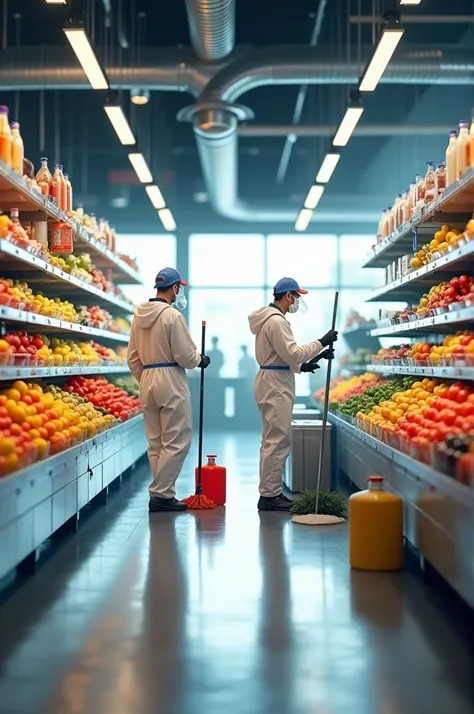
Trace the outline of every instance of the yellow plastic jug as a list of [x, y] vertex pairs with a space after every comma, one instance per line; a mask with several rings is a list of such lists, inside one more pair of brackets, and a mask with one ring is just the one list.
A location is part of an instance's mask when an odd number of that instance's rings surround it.
[[352, 495], [349, 500], [349, 529], [350, 563], [351, 567], [362, 570], [389, 571], [400, 570], [403, 566], [403, 500], [398, 496], [383, 489], [384, 478], [380, 476], [373, 476], [368, 478], [368, 490], [359, 492]]

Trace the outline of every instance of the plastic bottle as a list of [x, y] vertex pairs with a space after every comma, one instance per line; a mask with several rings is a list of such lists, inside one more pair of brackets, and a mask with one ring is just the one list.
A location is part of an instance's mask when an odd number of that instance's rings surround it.
[[456, 178], [460, 179], [466, 170], [468, 166], [466, 162], [468, 147], [470, 143], [469, 129], [469, 125], [467, 121], [461, 121], [459, 125], [459, 133], [456, 144]]
[[435, 197], [440, 196], [446, 187], [446, 168], [444, 163], [438, 164], [435, 174]]
[[[216, 464], [217, 455], [211, 454], [207, 456], [208, 461], [206, 465], [202, 466], [201, 475], [203, 494], [211, 500], [218, 506], [226, 504], [226, 471], [225, 467]], [[195, 474], [196, 486], [198, 478], [198, 468], [196, 468]]]
[[65, 184], [66, 184], [65, 199], [65, 206], [64, 210], [67, 212], [72, 212], [72, 202], [73, 198], [72, 189], [72, 185], [70, 180], [68, 174], [64, 174]]
[[63, 188], [63, 184], [61, 175], [61, 171], [62, 167], [56, 164], [54, 173], [52, 178], [50, 190], [50, 197], [54, 201], [58, 208], [62, 209]]
[[407, 202], [407, 192], [402, 192], [400, 200], [398, 206], [398, 214], [397, 218], [399, 227], [405, 223], [405, 218]]
[[429, 203], [434, 200], [435, 196], [436, 184], [436, 178], [434, 166], [434, 162], [427, 162], [427, 171], [425, 176], [424, 185], [424, 201], [425, 205]]
[[417, 174], [415, 182], [416, 182], [415, 199], [416, 199], [414, 209], [415, 212], [420, 210], [420, 208], [424, 205], [425, 189], [425, 184], [424, 180], [421, 175]]
[[60, 202], [59, 206], [62, 211], [66, 211], [67, 199], [67, 185], [65, 177], [63, 171], [63, 166], [59, 164], [59, 172], [61, 183], [61, 189]]
[[473, 115], [470, 128], [469, 156], [469, 161], [468, 165], [472, 167], [474, 167], [474, 113]]
[[403, 500], [398, 496], [383, 490], [384, 477], [374, 476], [368, 479], [368, 490], [359, 492], [351, 496], [349, 500], [349, 522], [350, 564], [352, 568], [364, 570], [387, 571], [392, 571], [401, 569], [403, 565]]
[[11, 166], [14, 171], [21, 176], [23, 176], [24, 146], [20, 131], [20, 126], [18, 122], [11, 122], [11, 135], [12, 139], [11, 148]]
[[0, 108], [0, 161], [4, 163], [9, 168], [11, 168], [12, 140], [8, 116], [8, 107], [2, 105]]
[[36, 175], [36, 181], [43, 195], [49, 196], [51, 192], [52, 177], [48, 167], [48, 159], [45, 157], [41, 157], [41, 166], [39, 170]]
[[446, 184], [448, 186], [455, 182], [457, 178], [456, 169], [457, 163], [456, 154], [456, 150], [457, 134], [456, 130], [452, 130], [449, 135], [449, 141], [448, 146], [446, 150], [446, 162], [447, 180]]
[[407, 216], [406, 220], [409, 220], [413, 213], [415, 208], [416, 202], [416, 183], [411, 183], [410, 185], [407, 203]]

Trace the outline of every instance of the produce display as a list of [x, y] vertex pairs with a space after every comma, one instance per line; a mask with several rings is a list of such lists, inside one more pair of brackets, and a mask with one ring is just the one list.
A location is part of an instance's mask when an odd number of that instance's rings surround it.
[[[464, 235], [463, 231], [456, 228], [452, 229], [447, 225], [443, 225], [439, 231], [435, 232], [432, 240], [428, 243], [424, 245], [418, 250], [410, 261], [410, 265], [412, 269], [417, 269], [438, 258], [449, 250], [450, 246], [455, 247], [464, 242], [468, 236]], [[471, 218], [471, 224], [474, 222]]]
[[0, 476], [4, 476], [40, 460], [69, 448], [83, 440], [111, 427], [115, 422], [115, 416], [97, 408], [85, 398], [69, 393], [54, 385], [47, 386], [19, 380], [0, 392]]
[[465, 330], [444, 338], [441, 343], [432, 343], [424, 341], [411, 344], [404, 344], [389, 348], [381, 348], [377, 354], [369, 357], [366, 363], [391, 365], [436, 366], [464, 365], [469, 366], [474, 366], [474, 332]]
[[125, 421], [139, 413], [141, 406], [140, 400], [136, 397], [131, 395], [125, 390], [103, 378], [86, 378], [79, 376], [70, 379], [65, 383], [65, 391], [84, 397], [96, 407], [104, 409], [107, 414], [111, 415], [120, 420]]
[[25, 331], [9, 331], [0, 340], [0, 367], [13, 365], [18, 367], [76, 365], [126, 364], [126, 348], [120, 347], [115, 350], [91, 341], [87, 342], [78, 342], [72, 339], [67, 339], [60, 337], [47, 337], [46, 335], [32, 334]]
[[128, 377], [115, 379], [114, 382], [116, 386], [121, 388], [128, 394], [137, 398], [139, 397], [139, 385], [136, 379], [131, 375]]

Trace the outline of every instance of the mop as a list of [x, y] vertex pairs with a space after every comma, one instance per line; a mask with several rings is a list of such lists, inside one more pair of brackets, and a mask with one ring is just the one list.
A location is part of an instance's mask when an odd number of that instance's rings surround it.
[[[198, 473], [195, 494], [182, 500], [184, 504], [185, 502], [190, 510], [203, 510], [216, 508], [216, 504], [205, 496], [202, 491], [202, 467], [203, 445], [203, 429], [204, 407], [204, 368], [201, 366], [200, 385], [199, 420], [198, 455]], [[202, 321], [201, 355], [205, 355], [206, 327], [206, 322]]]
[[[320, 506], [325, 502], [329, 505], [331, 502], [331, 509], [340, 514], [345, 514], [345, 505], [343, 499], [337, 494], [325, 491], [321, 492], [321, 483], [327, 422], [328, 412], [331, 375], [332, 359], [328, 361], [324, 402], [319, 457], [316, 493], [307, 492], [302, 494], [296, 501], [292, 509], [299, 510], [299, 506], [298, 501], [300, 500], [304, 503], [312, 504], [313, 494], [315, 497], [315, 503], [314, 512], [307, 513], [303, 515], [293, 515], [292, 522], [297, 524], [317, 526], [341, 524], [345, 519], [339, 515], [332, 515], [319, 513]], [[338, 292], [335, 293], [332, 322], [332, 330], [335, 331], [337, 313], [338, 299]], [[333, 350], [333, 343], [330, 343], [329, 350]]]

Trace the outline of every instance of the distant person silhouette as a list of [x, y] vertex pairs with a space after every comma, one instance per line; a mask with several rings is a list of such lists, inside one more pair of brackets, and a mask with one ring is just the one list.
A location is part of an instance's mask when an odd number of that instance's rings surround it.
[[241, 348], [242, 355], [238, 363], [238, 370], [239, 378], [243, 379], [247, 381], [254, 380], [257, 372], [257, 364], [254, 358], [248, 355], [248, 348], [246, 345], [242, 345]]
[[208, 375], [212, 377], [219, 377], [224, 364], [224, 356], [222, 352], [218, 347], [219, 340], [218, 337], [214, 336], [211, 341], [212, 341], [212, 349], [207, 353], [211, 360], [210, 368], [212, 364], [212, 369], [207, 369]]

